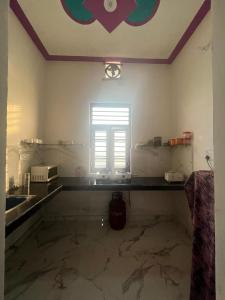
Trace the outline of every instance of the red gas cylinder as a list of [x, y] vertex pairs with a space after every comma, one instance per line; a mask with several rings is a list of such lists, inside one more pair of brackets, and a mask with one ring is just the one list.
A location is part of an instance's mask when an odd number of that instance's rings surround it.
[[122, 192], [113, 192], [112, 195], [112, 200], [110, 201], [109, 208], [109, 220], [111, 228], [115, 230], [121, 230], [125, 227], [126, 221], [126, 204], [123, 199], [123, 195]]

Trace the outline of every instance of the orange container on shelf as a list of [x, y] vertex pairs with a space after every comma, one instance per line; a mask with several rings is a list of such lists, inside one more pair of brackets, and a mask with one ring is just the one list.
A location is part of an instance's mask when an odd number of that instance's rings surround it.
[[176, 138], [176, 145], [183, 145], [184, 143], [184, 139], [182, 138]]
[[169, 145], [172, 146], [176, 145], [176, 138], [173, 138], [169, 139]]

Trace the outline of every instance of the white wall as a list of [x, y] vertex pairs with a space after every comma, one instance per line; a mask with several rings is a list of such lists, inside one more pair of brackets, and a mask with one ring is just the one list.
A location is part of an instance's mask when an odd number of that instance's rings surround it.
[[31, 160], [31, 154], [28, 150], [27, 156], [23, 158], [23, 163], [19, 162], [19, 155], [17, 147], [15, 147], [22, 139], [36, 137], [42, 137], [42, 110], [43, 100], [45, 67], [46, 63], [26, 32], [21, 25], [14, 14], [10, 9], [9, 14], [9, 64], [8, 85], [9, 89], [8, 94], [8, 124], [7, 128], [8, 160], [8, 177], [15, 177], [15, 184], [19, 184], [19, 173], [25, 171]]
[[225, 4], [224, 0], [214, 0], [213, 3], [213, 53], [213, 80], [214, 102], [214, 140], [215, 162], [215, 191], [216, 225], [216, 276], [217, 300], [221, 300], [225, 299], [225, 287], [224, 283], [225, 277], [225, 187], [224, 181], [225, 175], [225, 136], [224, 132], [225, 124], [225, 55], [225, 37], [224, 33], [225, 23]]
[[[125, 64], [123, 68], [121, 80], [103, 80], [104, 74], [104, 66], [102, 63], [62, 62], [50, 62], [47, 69], [45, 102], [46, 100], [45, 113], [46, 124], [45, 137], [47, 140], [56, 141], [60, 138], [69, 139], [74, 138], [86, 144], [89, 142], [89, 104], [98, 101], [113, 102], [124, 101], [132, 104], [133, 113], [132, 115], [133, 139], [132, 144], [149, 138], [153, 135], [170, 135], [171, 131], [170, 124], [171, 113], [170, 104], [170, 88], [169, 71], [167, 66], [151, 65]], [[60, 122], [60, 126], [56, 126], [56, 121]]]
[[[212, 39], [212, 26], [211, 13], [209, 13], [200, 25], [171, 67], [172, 83], [172, 96], [173, 114], [174, 126], [173, 131], [175, 135], [180, 135], [184, 131], [190, 131], [194, 132], [193, 152], [193, 170], [208, 169], [204, 156], [208, 153], [213, 157], [213, 106], [212, 83], [212, 49], [211, 45]], [[185, 162], [184, 171], [186, 167], [188, 174], [190, 169], [184, 151], [181, 153], [176, 153], [175, 161], [180, 156], [180, 160]]]
[[6, 139], [6, 122], [7, 100], [7, 66], [8, 62], [7, 60], [8, 56], [7, 51], [7, 38], [8, 34], [7, 30], [8, 18], [8, 0], [0, 1], [0, 299], [4, 300], [4, 258], [5, 236], [5, 220], [4, 216], [5, 210], [5, 161]]
[[[67, 166], [70, 171], [66, 174], [74, 176], [77, 164], [81, 164], [85, 174], [88, 174], [89, 168], [89, 107], [90, 103], [99, 101], [108, 102], [114, 102], [123, 101], [132, 104], [132, 146], [138, 143], [147, 141], [154, 136], [160, 135], [166, 137], [171, 135], [170, 75], [168, 66], [150, 65], [126, 64], [123, 67], [123, 76], [121, 80], [108, 81], [103, 80], [104, 74], [104, 65], [100, 63], [92, 63], [48, 62], [45, 90], [45, 132], [44, 139], [48, 142], [58, 142], [58, 140], [74, 140], [85, 145], [81, 150], [77, 148], [73, 158]], [[139, 161], [139, 165], [134, 172], [138, 171], [138, 167], [142, 169], [140, 172], [149, 174], [152, 168], [156, 172], [162, 173], [163, 166], [160, 168], [160, 159], [157, 159], [157, 153], [149, 154], [144, 153], [140, 154], [143, 158], [141, 163], [139, 153], [133, 152], [133, 162], [136, 156]], [[150, 156], [154, 156], [154, 159], [157, 163], [158, 169], [152, 166]], [[168, 152], [164, 154], [165, 160], [165, 164], [168, 164]], [[64, 162], [64, 159], [58, 157], [59, 161]], [[49, 159], [53, 157], [53, 152], [49, 155]], [[62, 175], [66, 175], [64, 171]]]
[[[44, 87], [45, 71], [46, 63], [26, 32], [21, 25], [13, 12], [9, 9], [9, 40], [8, 59], [9, 63], [8, 74], [8, 101], [7, 106], [8, 110], [7, 115], [7, 151], [6, 160], [7, 164], [6, 173], [6, 191], [9, 187], [9, 181], [13, 180], [15, 185], [21, 185], [24, 172], [28, 171], [31, 164], [39, 163], [41, 160], [41, 154], [36, 148], [32, 147], [19, 145], [21, 139], [42, 137], [44, 128], [42, 118]], [[9, 236], [6, 242], [6, 246], [14, 242], [36, 221], [35, 217], [24, 224], [16, 232]]]
[[[183, 131], [191, 131], [194, 133], [193, 146], [174, 150], [172, 154], [172, 164], [175, 169], [183, 172], [188, 175], [195, 170], [208, 169], [205, 158], [207, 153], [213, 158], [213, 105], [212, 82], [212, 18], [210, 12], [199, 26], [175, 61], [171, 66], [172, 86], [172, 100], [171, 104], [173, 109], [173, 130], [174, 136], [181, 136]], [[189, 208], [185, 193], [181, 192], [175, 195], [174, 200], [176, 214], [179, 221], [187, 228], [190, 234], [192, 228]]]

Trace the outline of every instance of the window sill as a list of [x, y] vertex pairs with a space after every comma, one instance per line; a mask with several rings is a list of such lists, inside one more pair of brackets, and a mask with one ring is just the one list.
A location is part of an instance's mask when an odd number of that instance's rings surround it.
[[108, 173], [103, 174], [95, 173], [91, 173], [89, 176], [95, 179], [109, 179], [113, 180], [126, 179], [130, 179], [131, 177], [131, 173], [125, 172], [123, 173], [107, 174]]

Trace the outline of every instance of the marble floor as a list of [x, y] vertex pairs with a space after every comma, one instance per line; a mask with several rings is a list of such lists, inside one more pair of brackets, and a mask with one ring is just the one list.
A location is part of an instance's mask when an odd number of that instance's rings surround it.
[[180, 225], [161, 216], [156, 216], [144, 225], [129, 224], [123, 231], [112, 231], [107, 224], [103, 226], [98, 222], [83, 222], [65, 221], [44, 223], [21, 244], [12, 247], [11, 252], [6, 261], [5, 300], [34, 300], [120, 300], [189, 300], [191, 253], [191, 241]]

